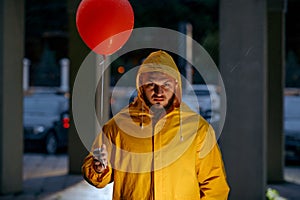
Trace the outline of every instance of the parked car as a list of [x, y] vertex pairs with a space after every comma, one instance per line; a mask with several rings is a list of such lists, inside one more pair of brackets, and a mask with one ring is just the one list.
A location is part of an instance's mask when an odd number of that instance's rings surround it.
[[41, 148], [51, 155], [57, 152], [59, 148], [66, 147], [67, 143], [68, 129], [70, 125], [69, 112], [68, 114], [69, 104], [69, 99], [62, 94], [48, 93], [43, 94], [38, 94], [26, 95], [24, 98], [24, 111], [23, 115], [24, 133], [24, 142], [25, 150]]
[[219, 119], [219, 114], [218, 112], [220, 108], [220, 97], [218, 93], [217, 92], [217, 86], [214, 85], [196, 84], [189, 87], [188, 87], [184, 90], [183, 95], [183, 101], [192, 109], [196, 112], [197, 112], [205, 118], [211, 122]]
[[135, 87], [111, 87], [111, 97], [110, 102], [111, 116], [112, 116], [118, 113], [121, 109], [125, 107], [134, 100], [134, 99], [137, 95], [137, 92]]
[[285, 156], [286, 160], [296, 160], [300, 161], [300, 96], [289, 95], [284, 97], [284, 125], [285, 145]]

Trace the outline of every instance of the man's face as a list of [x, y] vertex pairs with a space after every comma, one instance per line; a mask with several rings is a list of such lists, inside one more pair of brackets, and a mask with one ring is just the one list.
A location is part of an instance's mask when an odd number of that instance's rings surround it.
[[175, 79], [168, 75], [164, 73], [160, 72], [149, 72], [151, 73], [146, 73], [142, 74], [142, 86], [144, 93], [144, 95], [153, 108], [158, 109], [166, 108], [171, 102], [169, 102], [174, 100], [173, 96], [175, 92], [177, 86], [177, 82]]

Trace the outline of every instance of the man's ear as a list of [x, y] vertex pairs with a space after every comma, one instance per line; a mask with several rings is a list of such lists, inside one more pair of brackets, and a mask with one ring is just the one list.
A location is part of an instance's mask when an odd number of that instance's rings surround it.
[[140, 87], [139, 85], [139, 90], [143, 97], [144, 91], [142, 84]]

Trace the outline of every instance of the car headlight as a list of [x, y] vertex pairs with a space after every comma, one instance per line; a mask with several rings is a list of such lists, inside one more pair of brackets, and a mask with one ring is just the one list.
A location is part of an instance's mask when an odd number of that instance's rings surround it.
[[33, 129], [33, 133], [36, 134], [37, 134], [41, 133], [45, 131], [45, 128], [42, 126], [35, 126]]

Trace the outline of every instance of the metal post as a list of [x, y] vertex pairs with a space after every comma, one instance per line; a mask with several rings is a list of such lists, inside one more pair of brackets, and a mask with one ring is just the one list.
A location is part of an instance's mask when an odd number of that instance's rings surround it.
[[29, 89], [30, 72], [30, 65], [31, 63], [29, 59], [25, 58], [23, 60], [23, 91], [27, 91]]
[[69, 68], [70, 63], [69, 59], [65, 58], [64, 58], [60, 60], [61, 72], [61, 79], [60, 90], [63, 92], [68, 92], [69, 90], [69, 70], [70, 66]]

